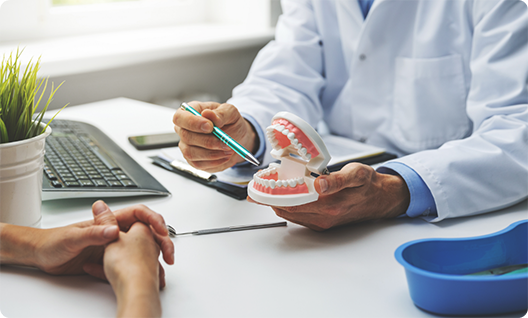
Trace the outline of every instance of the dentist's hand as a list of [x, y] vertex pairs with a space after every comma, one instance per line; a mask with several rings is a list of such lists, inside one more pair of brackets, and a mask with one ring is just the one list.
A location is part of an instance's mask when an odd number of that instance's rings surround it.
[[173, 117], [174, 129], [181, 139], [179, 145], [180, 150], [189, 164], [198, 169], [210, 172], [216, 172], [224, 170], [231, 167], [235, 164], [244, 161], [239, 155], [212, 134], [213, 128], [213, 124], [224, 131], [245, 148], [254, 154], [257, 146], [258, 137], [252, 125], [242, 117], [234, 105], [226, 104], [221, 104], [213, 102], [193, 102], [187, 103], [202, 115], [202, 117], [191, 114], [190, 112], [178, 109]]
[[[350, 163], [337, 172], [320, 176], [315, 180], [315, 187], [319, 195], [318, 201], [303, 205], [290, 207], [272, 207], [278, 216], [295, 223], [305, 226], [314, 230], [319, 231], [350, 223], [355, 223], [375, 219], [394, 218], [406, 212], [411, 198], [405, 181], [399, 176], [379, 173], [369, 166], [357, 163]], [[255, 202], [249, 196], [248, 201]]]

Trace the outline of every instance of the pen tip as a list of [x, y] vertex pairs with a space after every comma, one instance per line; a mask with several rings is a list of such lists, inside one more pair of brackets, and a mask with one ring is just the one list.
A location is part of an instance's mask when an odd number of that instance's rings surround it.
[[256, 166], [259, 166], [260, 164], [260, 163], [257, 159], [252, 156], [252, 155], [249, 154], [244, 158], [251, 163]]

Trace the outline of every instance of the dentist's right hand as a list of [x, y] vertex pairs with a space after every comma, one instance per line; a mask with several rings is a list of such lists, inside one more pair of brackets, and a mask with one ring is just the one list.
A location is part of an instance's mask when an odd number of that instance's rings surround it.
[[241, 157], [219, 139], [212, 134], [213, 129], [213, 125], [221, 129], [249, 151], [254, 153], [258, 146], [258, 136], [253, 127], [248, 121], [243, 118], [235, 106], [226, 103], [222, 104], [213, 102], [198, 102], [196, 101], [187, 103], [197, 111], [202, 114], [202, 118], [180, 108], [176, 112], [173, 118], [174, 128], [176, 132], [181, 138], [179, 145], [180, 150], [189, 164], [198, 169], [210, 172], [216, 172], [224, 170], [231, 167], [235, 164], [244, 161]]

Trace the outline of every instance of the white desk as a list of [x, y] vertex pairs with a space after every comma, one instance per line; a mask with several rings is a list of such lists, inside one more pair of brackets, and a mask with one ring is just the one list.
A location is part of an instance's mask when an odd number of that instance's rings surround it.
[[[161, 293], [163, 317], [434, 317], [414, 307], [410, 298], [403, 268], [396, 261], [393, 254], [398, 246], [410, 240], [434, 237], [462, 237], [482, 235], [498, 231], [516, 221], [528, 218], [527, 201], [501, 211], [473, 217], [449, 220], [434, 225], [418, 219], [401, 219], [360, 224], [319, 233], [290, 223], [285, 227], [200, 236], [187, 236], [174, 239], [176, 251], [176, 265], [165, 266], [167, 286]], [[126, 141], [129, 135], [172, 131], [173, 110], [126, 99], [116, 99], [97, 103], [67, 108], [57, 118], [83, 120], [101, 128], [166, 187], [174, 195], [170, 197], [122, 198], [105, 200], [113, 210], [137, 203], [143, 203], [163, 215], [167, 222], [180, 231], [265, 222], [275, 222], [279, 220], [270, 208], [235, 200], [185, 178], [152, 165], [147, 157], [157, 151], [139, 152]], [[3, 266], [0, 275], [0, 311], [8, 317], [114, 317], [116, 309], [115, 297], [109, 284], [87, 276], [51, 276], [36, 270]], [[91, 199], [44, 201], [42, 226], [46, 228], [60, 226], [91, 218]]]

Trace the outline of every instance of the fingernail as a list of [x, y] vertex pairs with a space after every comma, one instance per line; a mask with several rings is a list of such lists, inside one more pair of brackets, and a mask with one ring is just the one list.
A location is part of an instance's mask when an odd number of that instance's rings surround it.
[[211, 128], [210, 127], [210, 123], [207, 122], [201, 125], [201, 130], [205, 132], [210, 132]]
[[319, 181], [319, 185], [321, 193], [323, 193], [327, 191], [328, 189], [328, 183], [326, 179], [320, 179]]
[[92, 208], [93, 212], [94, 215], [98, 215], [102, 213], [107, 210], [107, 205], [102, 201], [99, 201], [95, 202]]
[[119, 230], [117, 226], [113, 225], [115, 226], [110, 226], [105, 228], [103, 232], [103, 237], [106, 238], [111, 238], [115, 237], [118, 231]]

